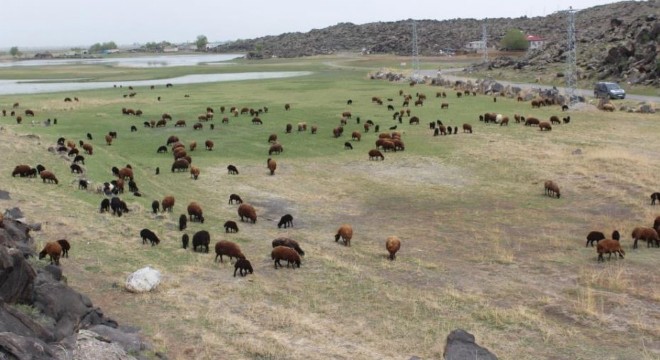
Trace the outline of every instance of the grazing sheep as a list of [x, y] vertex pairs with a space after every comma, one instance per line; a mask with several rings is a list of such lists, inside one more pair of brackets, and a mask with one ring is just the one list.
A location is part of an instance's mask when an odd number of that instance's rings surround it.
[[546, 130], [547, 131], [551, 131], [552, 129], [552, 127], [550, 123], [544, 121], [539, 123], [539, 130], [542, 131]]
[[123, 213], [125, 206], [122, 205], [122, 200], [115, 196], [110, 201], [110, 207], [112, 211], [112, 214], [121, 217]]
[[251, 263], [246, 259], [238, 259], [236, 263], [235, 264], [234, 277], [236, 276], [236, 272], [238, 269], [241, 276], [245, 276], [249, 273], [249, 274], [253, 274], [253, 269]]
[[238, 208], [237, 212], [240, 217], [241, 221], [246, 221], [244, 220], [251, 221], [252, 223], [256, 223], [257, 219], [256, 211], [252, 205], [246, 203], [242, 203]]
[[400, 239], [396, 236], [389, 236], [386, 240], [386, 248], [389, 253], [389, 259], [391, 260], [395, 260], [396, 252], [400, 249], [401, 243]]
[[335, 234], [335, 239], [336, 243], [338, 241], [340, 237], [342, 238], [345, 246], [349, 246], [350, 248], [350, 242], [353, 235], [353, 230], [351, 225], [347, 224], [342, 224], [344, 225], [341, 225], [337, 232], [336, 236]]
[[531, 126], [536, 125], [538, 126], [540, 122], [537, 118], [531, 117], [530, 117], [526, 119], [524, 125], [527, 126]]
[[85, 162], [85, 159], [83, 155], [76, 155], [73, 161], [73, 163], [82, 163], [80, 164], [85, 165], [84, 160]]
[[463, 124], [463, 130], [464, 134], [465, 132], [472, 133], [472, 128], [470, 124]]
[[172, 212], [174, 204], [175, 204], [175, 198], [172, 196], [165, 196], [161, 202], [162, 212]]
[[239, 173], [239, 172], [236, 167], [236, 166], [230, 164], [227, 168], [228, 172], [228, 174], [233, 175], [238, 175]]
[[134, 125], [133, 124], [130, 128], [130, 131], [133, 132], [137, 132], [137, 127]]
[[191, 165], [190, 170], [191, 178], [194, 178], [192, 179], [197, 180], [199, 176], [200, 172], [200, 170], [198, 167]]
[[107, 212], [111, 211], [110, 210], [110, 200], [106, 198], [107, 199], [103, 199], [100, 206], [100, 213]]
[[224, 226], [226, 233], [236, 233], [239, 231], [237, 223], [233, 221], [229, 220], [224, 223]]
[[544, 186], [545, 194], [551, 197], [556, 196], [559, 200], [560, 196], [560, 192], [559, 188], [557, 184], [550, 180], [546, 181], [545, 180]]
[[[56, 241], [61, 247], [62, 248], [62, 252], [61, 257], [65, 257], [68, 258], [68, 253], [71, 247], [70, 243], [65, 239], [61, 239]], [[1, 219], [0, 217], [0, 221], [1, 223]]]
[[418, 117], [416, 116], [414, 116], [410, 118], [409, 123], [411, 125], [419, 125], [420, 121]]
[[161, 242], [155, 233], [149, 229], [144, 228], [140, 231], [140, 235], [142, 239], [142, 243], [143, 245], [147, 243], [148, 240], [150, 242], [153, 247]]
[[16, 177], [14, 176], [18, 175], [21, 177], [25, 177], [30, 175], [31, 171], [31, 167], [28, 165], [17, 165], [12, 172], [12, 177]]
[[568, 117], [562, 118], [564, 124], [568, 124], [570, 121], [570, 116], [566, 116]]
[[214, 142], [210, 140], [206, 140], [205, 142], [205, 146], [206, 150], [211, 151], [212, 151], [214, 146]]
[[158, 146], [157, 153], [167, 153], [168, 151], [167, 147], [165, 145], [163, 145], [159, 147]]
[[202, 230], [197, 232], [193, 235], [192, 243], [193, 245], [193, 251], [197, 251], [197, 249], [199, 246], [201, 251], [203, 247], [204, 252], [209, 253], [210, 236], [209, 232], [205, 230]]
[[197, 146], [197, 142], [196, 141], [192, 141], [189, 145], [189, 149], [191, 152], [195, 150]]
[[55, 175], [51, 172], [47, 170], [45, 170], [40, 173], [40, 177], [41, 177], [44, 183], [48, 180], [48, 182], [52, 182], [53, 183], [58, 184], [58, 181]]
[[121, 179], [125, 179], [127, 178], [131, 180], [135, 179], [134, 178], [133, 172], [131, 168], [125, 167], [121, 169], [120, 169], [117, 176]]
[[604, 261], [603, 253], [609, 254], [608, 260], [610, 260], [612, 253], [618, 253], [619, 257], [623, 259], [624, 257], [625, 251], [623, 250], [619, 241], [611, 239], [604, 239], [599, 241], [597, 245], [598, 261]]
[[179, 138], [177, 136], [173, 135], [172, 135], [168, 137], [166, 144], [168, 146], [175, 143], [179, 142]]
[[39, 259], [43, 259], [47, 255], [49, 256], [51, 264], [60, 265], [59, 261], [62, 251], [63, 251], [61, 245], [57, 242], [47, 242], [44, 248], [39, 254]]
[[381, 159], [379, 160], [384, 160], [384, 156], [383, 155], [380, 151], [376, 149], [373, 149], [368, 152], [369, 158], [369, 160], [378, 160], [379, 157]]
[[139, 190], [135, 181], [133, 180], [129, 180], [128, 184], [129, 186], [129, 192], [134, 193], [139, 192]]
[[305, 253], [301, 248], [298, 243], [298, 242], [292, 239], [284, 237], [279, 237], [281, 238], [277, 238], [272, 241], [272, 247], [274, 248], [278, 246], [284, 246], [292, 249], [296, 251], [300, 256], [304, 256], [306, 254]]
[[283, 148], [281, 144], [276, 143], [272, 145], [271, 145], [269, 149], [268, 154], [271, 155], [274, 153], [277, 154], [281, 154], [279, 153], [283, 152]]
[[182, 231], [186, 229], [187, 227], [187, 218], [185, 214], [181, 214], [179, 218], [179, 231]]
[[285, 111], [289, 111], [291, 107], [289, 103], [288, 103], [283, 107], [285, 107]]
[[187, 210], [191, 222], [199, 221], [200, 223], [204, 223], [204, 221], [203, 212], [201, 207], [198, 203], [194, 202], [192, 202], [188, 205]]
[[353, 148], [351, 143], [349, 142], [345, 142], [344, 145], [344, 149], [347, 150], [352, 150]]
[[612, 239], [618, 241], [620, 240], [620, 233], [616, 230], [614, 230], [612, 234]]
[[108, 135], [105, 135], [105, 140], [107, 145], [111, 145], [112, 144], [112, 140], [113, 140], [112, 136]]
[[270, 158], [268, 158], [267, 161], [267, 166], [270, 171], [270, 175], [274, 175], [274, 173], [277, 167], [277, 165], [276, 161]]
[[361, 139], [361, 133], [358, 131], [353, 131], [352, 134], [352, 140], [356, 141], [360, 141]]
[[240, 196], [236, 194], [231, 194], [229, 198], [229, 204], [233, 204], [235, 202], [238, 204], [242, 204], [243, 202]]
[[559, 118], [560, 117], [558, 117], [554, 115], [550, 117], [550, 123], [553, 124], [561, 124], [561, 122]]
[[598, 231], [591, 231], [587, 236], [587, 241], [585, 247], [589, 246], [590, 243], [593, 248], [594, 243], [606, 238], [604, 234], [602, 232]]
[[274, 134], [274, 133], [269, 136], [268, 141], [269, 143], [273, 143], [277, 142], [277, 134]]
[[159, 204], [158, 200], [153, 200], [151, 206], [152, 204], [152, 210], [153, 214], [157, 214], [159, 209]]
[[656, 200], [657, 201], [660, 201], [660, 192], [656, 192], [652, 193], [650, 197], [651, 197], [651, 205], [655, 205]]
[[85, 190], [87, 189], [89, 185], [89, 181], [84, 179], [80, 179], [78, 183], [78, 189], [81, 190]]
[[234, 258], [241, 259], [245, 259], [245, 257], [241, 251], [239, 246], [235, 243], [228, 241], [224, 240], [220, 240], [215, 244], [215, 248], [216, 256], [214, 260], [216, 263], [220, 256], [220, 262], [223, 262], [223, 255], [230, 257], [230, 262]]
[[282, 267], [280, 260], [287, 260], [287, 267], [289, 267], [289, 264], [292, 264], [292, 268], [300, 267], [301, 261], [299, 254], [293, 249], [285, 246], [276, 246], [271, 253], [271, 257], [274, 262], [274, 266], [277, 270], [278, 266]]
[[183, 158], [179, 158], [173, 163], [171, 168], [171, 172], [180, 171], [187, 171], [189, 167], [190, 163], [185, 159]]
[[510, 119], [506, 116], [502, 116], [500, 120], [500, 126], [506, 126], [504, 125], [508, 126], [509, 120]]
[[633, 231], [631, 235], [634, 240], [633, 249], [636, 249], [638, 240], [645, 240], [647, 243], [647, 247], [649, 247], [655, 242], [657, 246], [660, 246], [660, 239], [656, 230], [652, 228], [642, 227], [636, 227]]
[[183, 249], [187, 249], [189, 242], [189, 235], [184, 233], [182, 236], [182, 247]]
[[291, 214], [284, 214], [286, 215], [282, 216], [277, 226], [280, 228], [284, 227], [285, 228], [289, 227], [293, 227], [293, 218]]

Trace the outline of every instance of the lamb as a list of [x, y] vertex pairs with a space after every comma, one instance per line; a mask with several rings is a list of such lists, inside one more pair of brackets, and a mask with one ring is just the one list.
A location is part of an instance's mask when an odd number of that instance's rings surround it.
[[47, 170], [45, 170], [40, 173], [40, 177], [41, 177], [44, 183], [48, 180], [48, 182], [52, 182], [56, 184], [58, 184], [58, 180], [57, 179], [53, 173]]
[[604, 239], [599, 241], [597, 245], [598, 261], [604, 261], [603, 254], [608, 253], [609, 255], [608, 260], [611, 259], [612, 253], [618, 253], [619, 257], [623, 259], [625, 252], [622, 248], [620, 242], [612, 239]]
[[244, 217], [247, 220], [253, 222], [251, 223], [256, 223], [257, 219], [256, 211], [252, 205], [246, 203], [242, 203], [238, 208], [238, 214], [242, 220], [240, 221], [244, 221]]
[[335, 234], [335, 239], [336, 243], [338, 241], [340, 237], [342, 238], [345, 246], [349, 246], [350, 248], [350, 242], [353, 235], [353, 230], [351, 225], [347, 224], [342, 224], [344, 225], [341, 225], [337, 232], [336, 236]]
[[243, 202], [240, 196], [236, 194], [231, 194], [229, 198], [229, 204], [233, 204], [235, 202], [239, 204], [242, 204]]
[[153, 200], [151, 206], [152, 206], [152, 210], [153, 214], [157, 214], [159, 209], [159, 204], [158, 200]]
[[228, 170], [228, 174], [232, 175], [238, 175], [239, 173], [239, 172], [236, 167], [236, 166], [230, 164], [227, 168]]
[[175, 198], [172, 196], [165, 196], [161, 202], [162, 210], [164, 212], [172, 212], [173, 207], [175, 203]]
[[183, 249], [187, 249], [189, 242], [189, 235], [184, 233], [182, 236], [182, 247]]
[[190, 218], [190, 221], [198, 221], [202, 223], [204, 223], [204, 221], [203, 212], [201, 207], [198, 203], [194, 202], [192, 202], [188, 205], [187, 210], [188, 214]]
[[292, 249], [296, 251], [300, 256], [304, 256], [305, 252], [301, 249], [297, 241], [284, 237], [279, 237], [281, 238], [277, 238], [272, 241], [272, 247], [274, 248], [278, 246], [284, 246]]
[[301, 261], [299, 254], [293, 249], [285, 246], [276, 246], [271, 253], [271, 257], [274, 262], [274, 266], [276, 270], [279, 264], [281, 268], [280, 260], [287, 260], [287, 268], [291, 263], [293, 268], [300, 267]]
[[647, 241], [647, 247], [649, 247], [655, 242], [657, 246], [660, 246], [660, 239], [656, 230], [652, 228], [642, 227], [636, 227], [633, 231], [631, 235], [634, 240], [633, 249], [637, 249], [637, 241], [641, 239]]
[[285, 228], [290, 227], [288, 226], [293, 227], [293, 218], [291, 214], [284, 214], [286, 215], [282, 216], [277, 226], [280, 228], [284, 227]]
[[47, 242], [44, 248], [39, 254], [39, 259], [43, 259], [47, 254], [50, 258], [50, 263], [60, 266], [59, 261], [62, 251], [63, 251], [61, 245], [57, 242]]
[[650, 197], [651, 197], [651, 205], [655, 205], [656, 200], [657, 201], [660, 201], [660, 192], [656, 192], [652, 193]]
[[194, 234], [193, 237], [192, 241], [193, 245], [193, 251], [197, 251], [197, 247], [204, 248], [204, 252], [209, 253], [210, 236], [209, 232], [205, 230], [201, 230]]
[[185, 214], [181, 214], [179, 218], [179, 230], [182, 231], [186, 229], [187, 227], [187, 218]]
[[274, 175], [274, 173], [277, 167], [277, 165], [276, 161], [270, 158], [268, 158], [267, 161], [267, 166], [270, 171], [270, 175]]
[[220, 240], [215, 244], [215, 248], [216, 256], [214, 261], [217, 262], [218, 257], [220, 257], [220, 262], [223, 262], [222, 256], [225, 255], [229, 257], [231, 262], [234, 257], [238, 259], [245, 259], [245, 257], [237, 244], [229, 241], [224, 240]]
[[396, 236], [389, 236], [386, 240], [386, 248], [389, 253], [389, 259], [391, 260], [395, 260], [395, 256], [399, 249], [400, 249], [401, 243], [400, 239]]
[[224, 226], [226, 233], [232, 233], [230, 232], [237, 233], [239, 230], [236, 222], [229, 220], [224, 223]]
[[587, 241], [585, 247], [589, 246], [590, 243], [593, 248], [593, 243], [596, 242], [597, 244], [597, 242], [606, 238], [604, 234], [602, 232], [598, 231], [591, 231], [587, 236]]
[[[69, 242], [65, 239], [56, 240], [58, 241], [56, 242], [61, 246], [62, 250], [62, 252], [61, 257], [65, 257], [68, 258], [68, 251], [69, 251], [71, 247]], [[1, 223], [1, 218], [0, 221]]]
[[161, 242], [155, 233], [149, 229], [144, 228], [140, 231], [140, 235], [142, 239], [142, 244], [146, 244], [148, 240], [150, 242], [153, 247]]
[[551, 197], [556, 196], [559, 200], [560, 196], [560, 192], [559, 188], [557, 184], [550, 180], [549, 180], [544, 183], [545, 194]]
[[236, 263], [235, 262], [234, 278], [236, 275], [236, 271], [240, 269], [240, 271], [239, 272], [241, 276], [246, 276], [248, 273], [253, 274], [253, 269], [251, 263], [246, 259], [238, 259]]

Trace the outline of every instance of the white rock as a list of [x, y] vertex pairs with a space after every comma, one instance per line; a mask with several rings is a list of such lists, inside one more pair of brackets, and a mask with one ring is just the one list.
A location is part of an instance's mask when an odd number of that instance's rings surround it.
[[128, 291], [133, 292], [146, 292], [154, 290], [161, 282], [161, 274], [159, 271], [147, 266], [147, 267], [140, 269], [128, 276], [125, 286]]

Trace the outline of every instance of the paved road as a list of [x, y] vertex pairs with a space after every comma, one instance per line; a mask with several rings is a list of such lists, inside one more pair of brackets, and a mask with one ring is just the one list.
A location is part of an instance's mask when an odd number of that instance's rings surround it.
[[[443, 69], [440, 75], [444, 78], [452, 81], [461, 80], [465, 81], [469, 79], [476, 80], [476, 78], [471, 77], [467, 74], [463, 73], [463, 68], [453, 68], [449, 69]], [[537, 84], [523, 83], [519, 83], [497, 80], [496, 81], [504, 85], [516, 86], [525, 89], [550, 89], [550, 86], [544, 86]], [[649, 102], [660, 103], [660, 96], [646, 96], [642, 95], [626, 94], [626, 99], [629, 100]], [[586, 98], [593, 97], [593, 89], [576, 89], [576, 94]], [[433, 70], [421, 70], [420, 74], [424, 76], [435, 77], [437, 76], [437, 71]], [[566, 87], [557, 87], [560, 93], [565, 94], [566, 92]]]

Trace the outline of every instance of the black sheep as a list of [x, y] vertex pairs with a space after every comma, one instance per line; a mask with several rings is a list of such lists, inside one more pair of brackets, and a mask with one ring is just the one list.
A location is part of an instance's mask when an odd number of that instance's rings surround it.
[[119, 175], [119, 169], [115, 166], [114, 165], [111, 169], [113, 175], [118, 177]]
[[344, 147], [344, 149], [348, 150], [352, 150], [353, 148], [351, 143], [349, 142], [345, 142]]
[[110, 211], [110, 200], [106, 198], [107, 199], [103, 199], [100, 206], [100, 211], [101, 213]]
[[201, 230], [203, 231], [199, 231], [193, 235], [192, 243], [193, 245], [193, 251], [197, 251], [198, 246], [199, 247], [204, 249], [204, 252], [209, 253], [210, 236], [209, 232], [205, 230]]
[[159, 167], [157, 167], [155, 173], [157, 175], [159, 175]]
[[186, 229], [187, 227], [187, 218], [185, 214], [181, 214], [180, 218], [179, 219], [179, 230], [182, 231]]
[[89, 140], [93, 140], [92, 135], [89, 133], [87, 133], [87, 139]]
[[228, 233], [232, 232], [237, 233], [239, 230], [236, 222], [234, 221], [229, 220], [224, 223], [224, 227], [227, 234]]
[[228, 174], [238, 175], [239, 173], [239, 172], [236, 167], [236, 166], [230, 164], [227, 168], [228, 170]]
[[113, 197], [110, 201], [110, 207], [112, 210], [112, 214], [121, 217], [123, 212], [122, 208], [122, 201], [117, 197]]
[[157, 149], [157, 153], [167, 153], [168, 151], [167, 147], [164, 145], [162, 146], [161, 146]]
[[145, 228], [140, 231], [140, 235], [142, 239], [144, 245], [145, 244], [149, 241], [153, 247], [154, 246], [158, 244], [159, 244], [160, 240], [154, 232], [150, 230]]
[[277, 226], [280, 228], [284, 227], [285, 228], [289, 227], [293, 227], [293, 219], [292, 215], [288, 214], [287, 214], [283, 216], [282, 216]]
[[153, 202], [152, 200], [152, 212], [155, 214], [157, 214], [160, 206], [160, 204], [158, 200], [154, 200]]
[[614, 230], [612, 234], [612, 239], [618, 241], [620, 240], [620, 233], [616, 230]]
[[239, 204], [242, 204], [243, 202], [240, 196], [236, 194], [231, 194], [229, 198], [229, 204], [233, 204], [235, 202]]
[[85, 159], [83, 155], [76, 155], [73, 161], [73, 163], [82, 163], [80, 164], [85, 165], [84, 161]]
[[594, 247], [594, 242], [598, 243], [598, 241], [599, 241], [606, 238], [602, 232], [598, 231], [591, 231], [587, 236], [587, 241], [585, 247], [589, 246], [590, 243], [592, 247], [593, 245]]
[[651, 197], [651, 205], [655, 205], [656, 200], [657, 201], [660, 201], [660, 192], [656, 192], [652, 193], [650, 197]]
[[39, 173], [45, 170], [45, 167], [43, 165], [39, 164], [36, 167], [37, 172]]
[[235, 265], [234, 278], [236, 275], [236, 271], [239, 270], [239, 274], [242, 276], [246, 276], [249, 271], [249, 274], [253, 274], [253, 269], [251, 263], [246, 259], [238, 259]]
[[188, 234], [183, 234], [182, 237], [182, 245], [183, 249], [187, 249], [189, 242], [189, 238]]
[[62, 250], [62, 254], [61, 257], [65, 257], [68, 258], [68, 251], [69, 251], [71, 247], [69, 242], [65, 239], [56, 240], [58, 241], [56, 242], [61, 246]]
[[283, 246], [288, 247], [295, 250], [300, 256], [304, 256], [305, 252], [300, 247], [298, 242], [292, 239], [284, 237], [280, 237], [282, 238], [277, 238], [272, 241], [272, 247], [274, 248], [278, 246]]
[[129, 184], [128, 182], [129, 187], [129, 191], [135, 193], [133, 192], [138, 192], [139, 190], [134, 180], [129, 180]]

